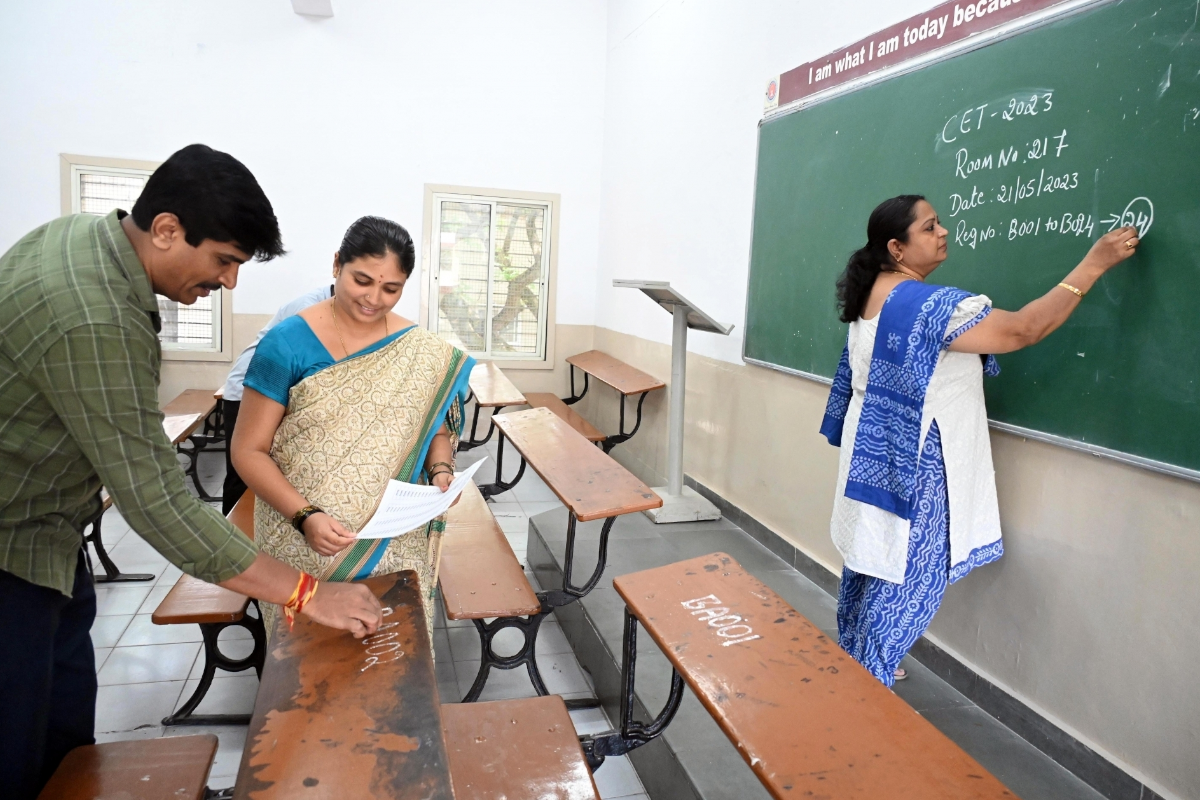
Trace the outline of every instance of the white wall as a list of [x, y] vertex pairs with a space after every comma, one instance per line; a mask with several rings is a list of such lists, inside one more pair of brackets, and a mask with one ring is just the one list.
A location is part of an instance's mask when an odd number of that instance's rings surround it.
[[[160, 160], [187, 143], [202, 142], [235, 155], [253, 171], [274, 204], [289, 255], [272, 263], [245, 267], [233, 302], [238, 313], [273, 313], [279, 304], [328, 279], [333, 255], [347, 226], [363, 213], [387, 216], [405, 225], [420, 243], [424, 183], [440, 183], [561, 193], [563, 198], [557, 320], [590, 325], [593, 313], [592, 282], [597, 255], [606, 15], [603, 0], [444, 3], [413, 0], [334, 0], [335, 16], [325, 20], [294, 15], [288, 0], [210, 0], [182, 3], [141, 0], [101, 3], [42, 0], [0, 4], [0, 187], [0, 253], [33, 228], [60, 214], [58, 154], [67, 153]], [[419, 307], [419, 273], [396, 311], [416, 319]]]

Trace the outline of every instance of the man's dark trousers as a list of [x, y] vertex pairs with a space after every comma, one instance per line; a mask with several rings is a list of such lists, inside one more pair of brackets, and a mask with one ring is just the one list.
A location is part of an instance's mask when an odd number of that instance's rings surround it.
[[93, 743], [97, 687], [94, 653], [89, 632], [96, 615], [96, 592], [81, 550], [77, 564], [72, 598], [46, 587], [38, 586], [0, 569], [0, 754], [0, 797], [10, 800], [34, 800], [65, 755], [74, 747]]
[[231, 457], [231, 449], [232, 437], [240, 407], [241, 401], [232, 401], [224, 400], [222, 413], [225, 438], [225, 451], [226, 473], [223, 486], [222, 499], [222, 512], [227, 516], [233, 507], [246, 491], [247, 487], [233, 467]]

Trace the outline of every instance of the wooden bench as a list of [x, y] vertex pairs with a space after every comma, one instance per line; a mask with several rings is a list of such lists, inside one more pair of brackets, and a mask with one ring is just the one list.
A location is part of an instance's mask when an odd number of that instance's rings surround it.
[[[476, 702], [494, 665], [498, 669], [513, 669], [524, 665], [540, 695], [547, 694], [535, 661], [534, 647], [539, 627], [545, 615], [541, 601], [532, 588], [508, 541], [479, 490], [472, 484], [467, 485], [458, 503], [447, 512], [445, 533], [441, 549], [439, 572], [439, 584], [447, 618], [452, 620], [471, 619], [479, 634], [481, 645], [481, 663], [474, 683], [463, 699], [465, 703]], [[524, 645], [517, 653], [507, 656], [496, 655], [491, 645], [492, 638], [505, 627], [519, 627], [525, 635]], [[513, 621], [506, 623], [484, 621], [494, 617]]]
[[475, 405], [469, 437], [459, 442], [459, 451], [466, 451], [485, 444], [490, 440], [494, 429], [489, 421], [488, 434], [482, 439], [477, 438], [477, 427], [481, 408], [491, 408], [494, 415], [507, 406], [518, 406], [526, 404], [526, 398], [511, 382], [493, 362], [481, 362], [474, 366], [468, 380], [470, 391], [468, 402], [474, 400]]
[[368, 797], [386, 800], [474, 800], [552, 796], [582, 800], [598, 798], [578, 738], [561, 698], [554, 697], [483, 703], [442, 705], [439, 700], [418, 577], [412, 571], [363, 580], [385, 607], [385, 622], [375, 634], [361, 640], [298, 616], [292, 631], [281, 617], [276, 624], [233, 796], [263, 800], [303, 797]]
[[298, 615], [291, 631], [281, 614], [273, 633], [234, 790], [234, 798], [269, 800], [312, 796], [406, 800], [449, 800], [453, 798], [428, 631], [416, 572], [408, 571], [364, 580], [386, 609], [384, 623], [374, 635], [361, 640]]
[[[662, 389], [667, 385], [662, 381], [598, 350], [592, 350], [566, 358], [570, 370], [571, 396], [562, 401], [567, 405], [572, 405], [582, 399], [588, 391], [590, 378], [594, 378], [616, 390], [620, 396], [619, 433], [604, 437], [600, 444], [607, 454], [617, 445], [631, 438], [640, 428], [644, 400], [649, 392]], [[625, 432], [626, 397], [635, 394], [639, 395], [635, 423], [631, 431]], [[575, 383], [575, 371], [577, 367], [584, 375], [583, 391], [576, 394]]]
[[[217, 397], [212, 390], [187, 389], [163, 408], [165, 431], [178, 451], [189, 458], [189, 464], [184, 473], [191, 477], [200, 498], [206, 502], [221, 501], [220, 497], [212, 496], [204, 489], [198, 475], [197, 464], [199, 453], [221, 438], [217, 435], [217, 424], [214, 420], [218, 405]], [[206, 430], [200, 434], [194, 433], [202, 424]], [[191, 446], [183, 448], [185, 442]]]
[[550, 393], [531, 393], [526, 396], [528, 405], [533, 408], [547, 408], [590, 442], [602, 444], [608, 437], [572, 409], [561, 399]]
[[77, 747], [67, 754], [39, 796], [40, 800], [204, 800], [206, 793], [206, 784], [218, 746], [218, 738], [211, 734], [114, 742]]
[[[161, 721], [164, 726], [185, 725], [248, 724], [249, 714], [220, 714], [198, 715], [193, 713], [207, 694], [217, 669], [234, 673], [254, 668], [261, 679], [266, 650], [265, 632], [261, 616], [251, 616], [246, 612], [252, 600], [246, 596], [183, 574], [152, 614], [152, 622], [157, 625], [198, 624], [203, 636], [204, 667], [198, 685], [189, 699], [173, 713]], [[231, 626], [244, 627], [251, 633], [254, 643], [253, 651], [243, 659], [232, 659], [220, 651], [219, 641], [220, 633]], [[230, 522], [249, 538], [254, 539], [254, 494], [248, 490], [227, 516]]]
[[[538, 408], [494, 416], [493, 420], [500, 433], [496, 462], [497, 484], [480, 488], [481, 494], [509, 490], [523, 474], [528, 463], [568, 509], [568, 523], [562, 589], [539, 592], [540, 617], [586, 596], [599, 582], [606, 564], [608, 542], [612, 526], [618, 516], [660, 507], [663, 502], [651, 489], [548, 409]], [[476, 686], [482, 687], [484, 669], [510, 669], [524, 662], [539, 696], [547, 693], [533, 654], [539, 620], [499, 616], [485, 628], [478, 622], [484, 653]], [[592, 574], [581, 587], [571, 581], [577, 522], [604, 519], [600, 534], [597, 563]], [[503, 658], [490, 652], [489, 639], [506, 626], [520, 629], [524, 636], [529, 659], [506, 666]], [[507, 484], [501, 480], [505, 442], [511, 443], [522, 457], [517, 477]], [[571, 700], [567, 707], [593, 707], [596, 700]]]
[[442, 720], [456, 800], [482, 800], [538, 798], [562, 798], [566, 800], [598, 799], [599, 795], [566, 707], [558, 696], [467, 704], [441, 705]]
[[[627, 752], [661, 735], [677, 709], [685, 680], [773, 797], [881, 797], [918, 800], [1014, 798], [999, 781], [857, 663], [811, 623], [724, 553], [716, 553], [616, 578], [613, 584], [626, 604], [621, 731], [583, 739], [593, 769], [607, 756]], [[654, 723], [639, 723], [632, 719], [637, 628], [640, 623], [673, 666], [671, 693], [665, 707]]]

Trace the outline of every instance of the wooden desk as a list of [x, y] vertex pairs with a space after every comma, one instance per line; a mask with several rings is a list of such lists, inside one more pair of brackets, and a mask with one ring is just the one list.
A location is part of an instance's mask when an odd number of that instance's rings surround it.
[[272, 637], [233, 797], [243, 800], [293, 800], [297, 798], [377, 798], [381, 800], [453, 800], [429, 640], [416, 573], [409, 571], [364, 580], [389, 611], [379, 632], [363, 641], [300, 616], [291, 632], [281, 615]]

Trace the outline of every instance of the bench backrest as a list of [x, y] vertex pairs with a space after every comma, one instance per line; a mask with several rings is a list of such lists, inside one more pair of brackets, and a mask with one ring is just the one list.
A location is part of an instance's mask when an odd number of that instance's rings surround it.
[[517, 406], [525, 404], [525, 397], [493, 362], [482, 362], [475, 365], [469, 377], [469, 385], [479, 406], [484, 407]]
[[580, 522], [662, 507], [662, 501], [651, 489], [548, 409], [538, 408], [498, 415], [492, 418], [503, 434]]
[[450, 508], [446, 516], [446, 529], [441, 548], [439, 580], [447, 617], [452, 620], [531, 615], [540, 612], [541, 605], [504, 534], [483, 497], [474, 483], [468, 483], [457, 504]]
[[664, 388], [666, 384], [662, 381], [598, 350], [593, 350], [567, 357], [566, 361], [616, 390], [624, 395], [638, 394]]
[[213, 733], [187, 736], [113, 742], [78, 747], [69, 752], [39, 796], [39, 800], [158, 800], [163, 797], [184, 800], [203, 800], [207, 781], [218, 746], [218, 739]]
[[613, 583], [627, 605], [685, 680], [774, 797], [878, 798], [923, 800], [1014, 797], [997, 779], [861, 667], [811, 623], [724, 553], [717, 553], [616, 578]]
[[361, 640], [299, 616], [291, 632], [281, 614], [272, 636], [236, 785], [235, 798], [262, 800], [288, 800], [306, 796], [369, 797], [385, 800], [449, 800], [453, 798], [439, 712], [439, 700], [417, 574], [407, 571], [364, 580], [385, 606], [384, 624], [376, 634]]

